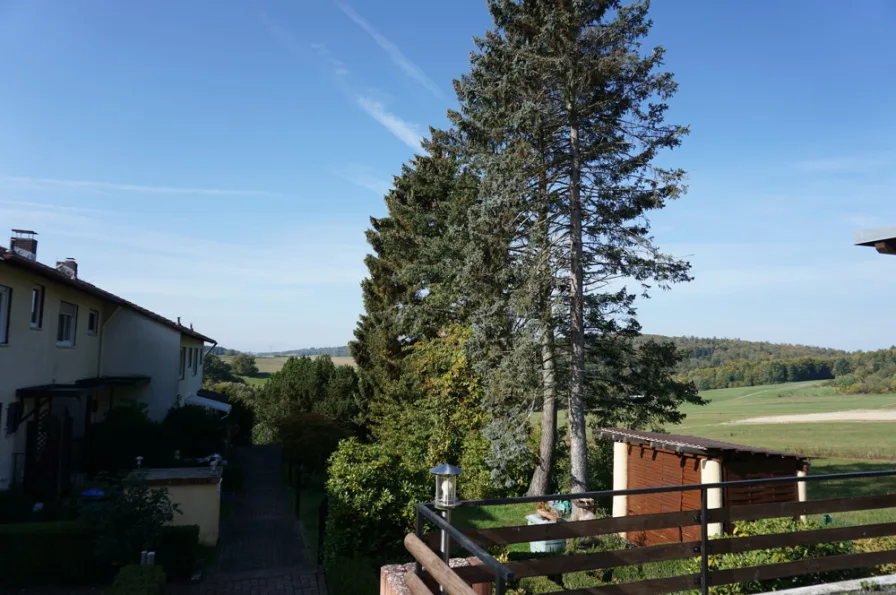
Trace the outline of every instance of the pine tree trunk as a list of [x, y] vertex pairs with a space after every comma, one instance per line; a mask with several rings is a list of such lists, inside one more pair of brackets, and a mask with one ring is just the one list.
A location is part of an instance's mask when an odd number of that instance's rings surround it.
[[542, 350], [543, 414], [541, 424], [541, 435], [539, 451], [539, 462], [535, 469], [528, 491], [529, 496], [548, 494], [550, 487], [557, 433], [557, 411], [555, 381], [555, 367], [554, 330], [551, 324], [547, 324], [543, 330], [541, 352]]
[[587, 490], [587, 451], [584, 396], [585, 342], [583, 285], [584, 279], [583, 254], [582, 209], [580, 190], [581, 180], [578, 131], [576, 117], [572, 104], [568, 105], [570, 124], [570, 171], [569, 175], [570, 261], [569, 286], [570, 296], [570, 334], [571, 350], [569, 400], [569, 415], [571, 471], [571, 492], [582, 492]]

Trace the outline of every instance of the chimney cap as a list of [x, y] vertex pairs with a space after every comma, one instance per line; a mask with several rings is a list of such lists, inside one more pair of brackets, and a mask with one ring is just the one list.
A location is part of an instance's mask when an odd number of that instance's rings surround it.
[[24, 234], [39, 235], [36, 231], [20, 229], [11, 229], [12, 233]]
[[65, 261], [77, 262], [75, 261], [77, 260], [73, 257], [65, 257]]

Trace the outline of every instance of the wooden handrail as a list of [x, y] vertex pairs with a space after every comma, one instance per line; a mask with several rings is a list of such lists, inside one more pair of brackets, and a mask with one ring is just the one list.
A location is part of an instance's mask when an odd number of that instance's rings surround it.
[[432, 591], [430, 590], [416, 574], [412, 572], [405, 573], [405, 583], [412, 595], [433, 595]]
[[465, 582], [434, 552], [414, 534], [408, 534], [404, 540], [405, 547], [412, 555], [425, 569], [446, 591], [450, 595], [476, 595], [475, 591]]
[[[506, 563], [518, 578], [556, 575], [579, 571], [699, 557], [700, 541], [671, 543], [620, 550], [531, 559]], [[764, 549], [846, 541], [896, 535], [896, 523], [883, 523], [879, 524], [851, 526], [783, 533], [719, 539], [711, 540], [711, 555], [739, 553]], [[454, 569], [457, 575], [469, 583], [487, 582], [493, 579], [493, 574], [486, 568], [479, 565]]]
[[[467, 531], [463, 533], [482, 546], [505, 545], [546, 540], [596, 536], [624, 532], [642, 531], [699, 525], [699, 511], [688, 511], [646, 514], [585, 521], [504, 527]], [[803, 516], [824, 513], [896, 508], [896, 494], [795, 502], [768, 503], [727, 507], [708, 511], [708, 523], [717, 523]], [[432, 546], [438, 538], [437, 533], [423, 537]]]

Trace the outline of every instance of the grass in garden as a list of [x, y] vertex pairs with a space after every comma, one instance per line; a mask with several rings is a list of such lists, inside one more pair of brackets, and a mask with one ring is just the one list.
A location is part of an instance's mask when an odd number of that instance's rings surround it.
[[[271, 374], [280, 370], [289, 358], [287, 357], [260, 357], [256, 356], [255, 361], [261, 375]], [[330, 357], [335, 365], [345, 365], [356, 366], [352, 357], [344, 356]], [[232, 362], [234, 356], [220, 356], [221, 360], [228, 364]]]

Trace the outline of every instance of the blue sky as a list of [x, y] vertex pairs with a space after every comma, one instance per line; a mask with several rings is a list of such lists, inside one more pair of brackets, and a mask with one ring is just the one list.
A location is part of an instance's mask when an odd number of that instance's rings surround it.
[[[170, 317], [180, 316], [227, 347], [261, 350], [344, 344], [350, 337], [360, 311], [367, 217], [384, 215], [382, 195], [429, 125], [444, 126], [446, 109], [455, 104], [451, 80], [466, 70], [473, 37], [490, 26], [484, 1], [423, 2], [408, 0], [213, 1], [124, 3], [113, 0], [0, 0], [0, 232], [18, 226], [39, 231], [39, 260], [76, 256], [83, 278]], [[655, 1], [650, 43], [667, 47], [667, 65], [681, 83], [669, 119], [693, 127], [683, 147], [663, 159], [689, 170], [689, 194], [652, 219], [658, 244], [693, 263], [695, 280], [641, 304], [641, 318], [646, 332], [808, 343], [851, 349], [872, 349], [896, 344], [896, 260], [850, 245], [854, 230], [896, 223], [895, 50], [889, 40], [896, 25], [896, 6], [886, 0], [855, 2], [846, 10], [834, 1], [736, 2]]]

